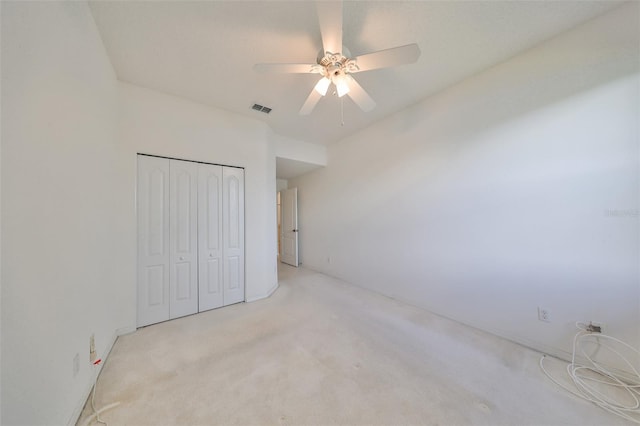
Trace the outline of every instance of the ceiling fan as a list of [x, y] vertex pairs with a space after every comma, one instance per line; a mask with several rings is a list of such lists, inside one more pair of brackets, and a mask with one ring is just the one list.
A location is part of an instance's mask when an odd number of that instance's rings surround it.
[[356, 73], [416, 62], [421, 53], [417, 44], [410, 44], [366, 54], [352, 58], [350, 52], [342, 44], [342, 2], [317, 1], [316, 6], [321, 32], [323, 48], [318, 55], [316, 64], [284, 63], [280, 64], [268, 63], [254, 65], [256, 71], [264, 73], [313, 73], [322, 75], [311, 92], [299, 112], [300, 115], [307, 115], [311, 113], [318, 102], [327, 92], [330, 86], [334, 85], [338, 98], [347, 95], [365, 112], [371, 111], [377, 104], [351, 75]]

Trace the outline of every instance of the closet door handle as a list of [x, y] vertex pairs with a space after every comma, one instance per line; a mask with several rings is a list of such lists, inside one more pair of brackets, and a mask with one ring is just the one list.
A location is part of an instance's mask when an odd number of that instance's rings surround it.
[[211, 257], [215, 257], [214, 256], [211, 252], [209, 256]]
[[184, 257], [180, 257], [179, 260], [183, 261], [184, 259]]

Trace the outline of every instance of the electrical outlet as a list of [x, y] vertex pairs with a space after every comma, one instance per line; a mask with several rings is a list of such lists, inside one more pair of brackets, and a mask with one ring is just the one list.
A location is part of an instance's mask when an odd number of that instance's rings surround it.
[[95, 347], [95, 337], [93, 333], [90, 337], [90, 363], [92, 363], [92, 364], [96, 361], [97, 357], [97, 355]]
[[604, 333], [604, 323], [594, 321], [590, 321], [588, 325], [587, 326], [587, 331], [589, 331], [595, 333]]
[[551, 322], [551, 320], [550, 311], [546, 308], [538, 307], [538, 318], [540, 321], [547, 322]]
[[75, 378], [77, 375], [79, 371], [80, 366], [79, 359], [79, 353], [76, 353], [73, 359], [73, 377]]

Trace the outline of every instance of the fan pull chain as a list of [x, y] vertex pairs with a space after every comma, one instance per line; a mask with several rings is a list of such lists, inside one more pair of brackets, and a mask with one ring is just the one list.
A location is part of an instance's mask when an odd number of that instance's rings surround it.
[[344, 98], [340, 98], [341, 106], [341, 126], [344, 126]]

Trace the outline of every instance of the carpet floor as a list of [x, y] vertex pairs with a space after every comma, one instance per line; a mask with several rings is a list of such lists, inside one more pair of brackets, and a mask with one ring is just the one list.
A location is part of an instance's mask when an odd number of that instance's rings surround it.
[[[280, 287], [270, 298], [252, 303], [243, 303], [139, 329], [134, 333], [118, 338], [99, 377], [95, 402], [98, 409], [120, 402], [100, 414], [111, 425], [398, 425], [619, 425], [627, 422], [567, 393], [549, 381], [540, 370], [538, 363], [541, 354], [519, 345], [309, 270], [282, 266], [279, 271]], [[558, 376], [563, 376], [564, 363], [549, 357], [546, 366]], [[86, 424], [92, 412], [88, 403], [77, 424]]]

